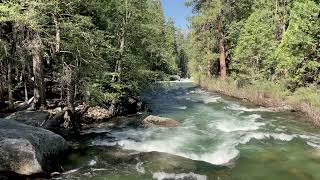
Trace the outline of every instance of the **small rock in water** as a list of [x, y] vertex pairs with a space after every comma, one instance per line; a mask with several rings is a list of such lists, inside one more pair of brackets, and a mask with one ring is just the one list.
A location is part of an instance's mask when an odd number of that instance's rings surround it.
[[148, 127], [158, 126], [169, 127], [176, 127], [180, 126], [180, 123], [175, 120], [170, 118], [167, 118], [156, 116], [151, 115], [147, 117], [142, 121], [143, 126]]

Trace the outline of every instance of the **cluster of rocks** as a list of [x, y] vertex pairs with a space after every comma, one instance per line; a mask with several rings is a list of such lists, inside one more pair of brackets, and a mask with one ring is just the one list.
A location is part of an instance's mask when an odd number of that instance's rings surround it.
[[[59, 162], [60, 157], [66, 153], [70, 147], [67, 142], [63, 137], [66, 137], [65, 134], [61, 133], [60, 129], [66, 129], [71, 132], [71, 128], [65, 126], [67, 110], [59, 107], [46, 111], [28, 111], [28, 110], [16, 112], [3, 119], [0, 119], [0, 180], [3, 174], [12, 177], [12, 175], [17, 177], [35, 175], [41, 175], [47, 177], [52, 173], [62, 171]], [[105, 108], [98, 106], [91, 107], [85, 104], [81, 104], [75, 108], [75, 113], [78, 121], [82, 124], [93, 124], [107, 121], [116, 115], [113, 107]], [[146, 128], [155, 127], [176, 127], [180, 125], [177, 121], [173, 119], [150, 115], [137, 121], [136, 123]], [[139, 104], [135, 101], [133, 101], [132, 106], [137, 108]]]

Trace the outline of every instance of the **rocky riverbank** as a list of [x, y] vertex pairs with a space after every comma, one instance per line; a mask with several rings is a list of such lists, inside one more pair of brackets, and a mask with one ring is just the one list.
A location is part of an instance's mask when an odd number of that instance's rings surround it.
[[158, 126], [175, 127], [179, 125], [177, 121], [163, 117], [142, 115], [138, 117], [134, 115], [131, 122], [127, 116], [124, 121], [119, 120], [118, 116], [122, 114], [137, 113], [137, 110], [142, 110], [137, 104], [132, 106], [133, 110], [122, 108], [122, 113], [115, 113], [109, 108], [105, 108], [98, 106], [89, 106], [85, 104], [78, 105], [75, 109], [75, 113], [79, 126], [79, 134], [74, 132], [74, 130], [70, 125], [71, 122], [66, 109], [61, 107], [57, 107], [43, 111], [33, 111], [27, 110], [15, 112], [0, 120], [0, 165], [0, 173], [4, 179], [30, 177], [50, 177], [59, 174], [62, 170], [60, 164], [62, 159], [61, 154], [66, 154], [70, 148], [69, 144], [67, 143], [66, 139], [71, 143], [71, 147], [78, 141], [91, 135], [80, 133], [84, 130], [94, 128], [103, 122], [109, 122], [110, 128], [129, 125], [130, 123], [147, 128]]

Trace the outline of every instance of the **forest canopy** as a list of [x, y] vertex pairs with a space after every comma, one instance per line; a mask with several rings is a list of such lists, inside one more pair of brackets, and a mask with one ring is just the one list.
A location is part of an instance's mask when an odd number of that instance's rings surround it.
[[76, 100], [85, 100], [93, 104], [107, 104], [114, 103], [129, 96], [135, 96], [142, 90], [155, 81], [165, 79], [170, 75], [179, 73], [179, 51], [177, 44], [176, 29], [172, 20], [164, 17], [160, 0], [27, 0], [2, 0], [0, 6], [0, 83], [0, 104], [4, 104], [5, 100], [9, 102], [9, 109], [14, 109], [14, 101], [19, 100], [27, 101], [34, 96], [34, 109], [45, 107], [47, 98], [56, 98], [72, 107]]

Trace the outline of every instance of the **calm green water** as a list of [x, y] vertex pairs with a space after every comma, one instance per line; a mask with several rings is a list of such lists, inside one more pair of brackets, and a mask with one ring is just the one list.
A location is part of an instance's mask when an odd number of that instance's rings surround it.
[[[60, 179], [92, 179], [125, 180], [173, 179], [186, 180], [222, 180], [226, 179], [243, 180], [320, 180], [320, 134], [319, 130], [312, 128], [304, 118], [289, 112], [273, 112], [265, 108], [257, 107], [250, 104], [245, 104], [236, 100], [213, 93], [206, 92], [193, 86], [191, 82], [177, 82], [164, 85], [164, 89], [160, 88], [155, 92], [145, 93], [144, 97], [153, 111], [153, 114], [173, 118], [182, 123], [181, 127], [175, 128], [154, 128], [144, 129], [135, 125], [125, 124], [111, 128], [112, 122], [101, 124], [96, 128], [85, 132], [87, 138], [82, 141], [80, 148], [67, 158], [64, 167], [66, 171]], [[136, 117], [126, 118], [124, 122], [130, 122]], [[113, 121], [122, 124], [123, 118]]]

